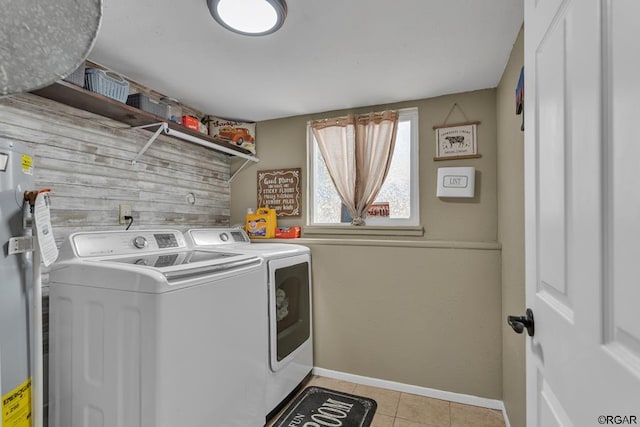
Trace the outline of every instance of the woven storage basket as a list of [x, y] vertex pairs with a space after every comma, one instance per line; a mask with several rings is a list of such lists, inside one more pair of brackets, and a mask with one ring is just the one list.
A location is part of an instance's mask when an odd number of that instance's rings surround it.
[[149, 112], [158, 116], [162, 118], [168, 118], [168, 105], [145, 94], [141, 93], [137, 93], [128, 96], [126, 103], [136, 108]]
[[85, 72], [85, 85], [86, 89], [100, 94], [124, 103], [127, 99], [129, 91], [129, 82], [115, 72], [92, 68], [88, 68]]

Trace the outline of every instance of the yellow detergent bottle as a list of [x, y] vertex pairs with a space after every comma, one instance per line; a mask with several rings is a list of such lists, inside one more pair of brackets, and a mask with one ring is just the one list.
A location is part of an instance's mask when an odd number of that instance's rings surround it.
[[246, 224], [245, 229], [250, 238], [274, 238], [277, 225], [276, 210], [267, 207], [257, 208], [256, 213], [247, 213], [246, 218]]

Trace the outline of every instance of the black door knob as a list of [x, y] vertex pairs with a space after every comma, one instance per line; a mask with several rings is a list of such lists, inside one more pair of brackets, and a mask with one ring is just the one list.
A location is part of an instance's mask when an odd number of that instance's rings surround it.
[[534, 336], [535, 329], [534, 328], [534, 318], [533, 313], [531, 309], [526, 309], [526, 316], [511, 316], [511, 315], [507, 317], [507, 322], [512, 328], [516, 333], [520, 334], [526, 329], [529, 336]]

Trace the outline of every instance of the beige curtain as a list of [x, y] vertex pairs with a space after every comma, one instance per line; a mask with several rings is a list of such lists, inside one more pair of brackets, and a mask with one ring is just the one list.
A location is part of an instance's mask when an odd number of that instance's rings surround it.
[[386, 178], [392, 159], [397, 131], [398, 111], [385, 111], [356, 116], [351, 115], [332, 119], [318, 120], [310, 122], [311, 127], [324, 161], [338, 193], [353, 220], [352, 225], [365, 225], [366, 212], [375, 199]]

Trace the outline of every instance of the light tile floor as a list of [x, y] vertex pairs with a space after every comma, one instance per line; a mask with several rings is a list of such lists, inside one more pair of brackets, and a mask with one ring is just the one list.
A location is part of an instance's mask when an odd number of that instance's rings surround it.
[[[377, 403], [377, 409], [371, 427], [504, 427], [505, 423], [501, 411], [467, 405], [374, 387], [362, 385], [325, 377], [313, 376], [306, 386], [314, 385], [366, 397], [373, 398]], [[266, 425], [271, 427], [280, 414], [278, 415]]]

